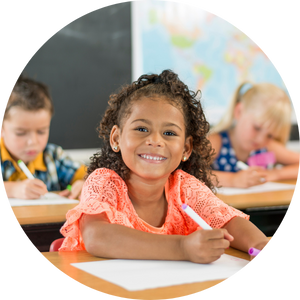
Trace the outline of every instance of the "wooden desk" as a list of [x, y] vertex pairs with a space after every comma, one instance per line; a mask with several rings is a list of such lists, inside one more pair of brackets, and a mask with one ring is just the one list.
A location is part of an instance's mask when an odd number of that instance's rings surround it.
[[[269, 192], [249, 194], [233, 195], [227, 195], [217, 194], [218, 199], [219, 198], [229, 205], [234, 207], [238, 209], [245, 209], [262, 207], [285, 206], [289, 205], [293, 197], [294, 189], [290, 190], [286, 190]], [[296, 184], [296, 180], [287, 180], [283, 181], [279, 181], [282, 183], [291, 184]]]
[[78, 203], [70, 203], [72, 204], [49, 205], [24, 206], [18, 206], [12, 207], [14, 213], [20, 225], [28, 225], [48, 223], [61, 223], [66, 221], [66, 215], [67, 211], [75, 207]]
[[[294, 192], [294, 190], [285, 190], [287, 191], [268, 192], [264, 193], [237, 195], [232, 196], [220, 195], [216, 195], [226, 203], [249, 214], [252, 222], [258, 227], [268, 236], [273, 236], [281, 222], [285, 214]], [[48, 251], [52, 241], [58, 238], [62, 237], [59, 231], [66, 219], [65, 218], [67, 212], [78, 204], [63, 204], [61, 205], [19, 206], [12, 208], [18, 221], [22, 227], [27, 236], [40, 251]], [[297, 180], [291, 180], [281, 182], [295, 184]]]
[[[138, 291], [133, 292], [89, 274], [70, 265], [72, 263], [84, 262], [104, 260], [91, 255], [85, 251], [76, 251], [72, 252], [52, 252], [42, 253], [46, 258], [60, 270], [72, 278], [85, 285], [96, 290], [112, 295], [132, 299], [167, 299], [189, 295], [204, 290], [217, 284], [224, 280], [218, 280], [172, 286]], [[250, 258], [248, 254], [229, 247], [225, 252], [230, 255], [249, 260]]]
[[37, 248], [38, 250], [43, 251], [48, 251], [50, 245], [52, 241], [58, 238], [62, 237], [59, 231], [61, 227], [64, 223], [66, 219], [66, 215], [67, 211], [73, 208], [78, 204], [72, 202], [71, 204], [51, 205], [23, 206], [11, 207], [16, 217], [22, 228], [28, 237]]
[[[217, 197], [224, 201], [227, 204], [244, 212], [250, 216], [250, 220], [261, 230], [268, 236], [273, 236], [278, 227], [282, 221], [285, 215], [291, 201], [294, 193], [294, 189], [288, 190], [269, 192], [249, 194], [233, 195], [225, 195], [217, 194]], [[292, 184], [296, 184], [296, 180], [285, 180], [279, 182], [283, 183]]]

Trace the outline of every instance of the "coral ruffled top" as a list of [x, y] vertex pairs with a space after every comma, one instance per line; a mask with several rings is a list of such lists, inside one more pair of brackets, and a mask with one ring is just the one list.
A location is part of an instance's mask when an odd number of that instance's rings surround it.
[[67, 220], [61, 229], [62, 235], [66, 237], [59, 251], [86, 250], [84, 245], [79, 226], [80, 217], [84, 214], [97, 214], [106, 213], [109, 222], [122, 225], [142, 231], [158, 234], [166, 234], [187, 235], [195, 231], [199, 226], [185, 213], [181, 207], [183, 203], [187, 204], [207, 222], [212, 228], [220, 228], [233, 218], [239, 216], [249, 220], [249, 216], [227, 205], [223, 201], [216, 197], [208, 187], [197, 179], [181, 170], [177, 170], [171, 174], [165, 187], [165, 192], [168, 205], [168, 210], [164, 225], [160, 228], [154, 227], [139, 218], [129, 198], [126, 184], [122, 178], [112, 170], [101, 168], [91, 173], [85, 183], [82, 191], [80, 203], [74, 208], [67, 213]]

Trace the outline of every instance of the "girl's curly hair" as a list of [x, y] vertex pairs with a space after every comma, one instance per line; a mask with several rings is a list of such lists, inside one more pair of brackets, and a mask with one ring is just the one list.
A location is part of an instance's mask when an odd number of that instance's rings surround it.
[[189, 159], [185, 162], [181, 162], [177, 168], [182, 170], [194, 176], [198, 179], [203, 182], [212, 190], [215, 190], [211, 180], [211, 165], [214, 152], [207, 138], [207, 134], [209, 130], [209, 124], [206, 120], [201, 104], [197, 96], [200, 91], [194, 92], [189, 90], [187, 86], [177, 77], [179, 76], [170, 70], [165, 70], [160, 74], [142, 75], [138, 80], [129, 85], [122, 87], [119, 93], [111, 95], [108, 103], [109, 105], [98, 128], [99, 137], [103, 139], [104, 144], [100, 152], [93, 155], [87, 172], [87, 176], [93, 172], [96, 168], [107, 168], [116, 172], [119, 176], [125, 180], [129, 178], [130, 171], [123, 161], [120, 152], [114, 152], [110, 145], [110, 133], [113, 126], [116, 125], [122, 130], [123, 123], [126, 118], [131, 112], [131, 108], [134, 102], [144, 98], [152, 98], [159, 97], [168, 101], [182, 112], [184, 117], [186, 128], [186, 137], [192, 136], [193, 142], [193, 150]]

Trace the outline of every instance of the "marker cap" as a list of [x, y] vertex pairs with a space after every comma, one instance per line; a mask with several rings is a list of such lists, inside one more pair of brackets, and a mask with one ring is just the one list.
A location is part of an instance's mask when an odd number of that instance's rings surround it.
[[260, 252], [261, 251], [257, 249], [252, 247], [252, 249], [251, 247], [248, 251], [248, 254], [254, 256], [258, 255]]

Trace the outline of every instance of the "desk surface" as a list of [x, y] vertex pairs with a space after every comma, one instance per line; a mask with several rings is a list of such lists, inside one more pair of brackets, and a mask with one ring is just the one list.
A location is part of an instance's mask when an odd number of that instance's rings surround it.
[[[42, 254], [55, 266], [60, 270], [72, 278], [85, 285], [96, 290], [112, 295], [132, 299], [168, 299], [192, 294], [206, 289], [219, 283], [224, 280], [217, 280], [172, 286], [160, 288], [137, 291], [133, 292], [89, 274], [70, 265], [72, 263], [95, 261], [104, 259], [95, 257], [84, 251], [75, 251], [73, 252], [43, 252]], [[250, 259], [248, 254], [232, 248], [228, 248], [225, 253], [231, 255], [248, 260]]]
[[12, 207], [14, 213], [20, 225], [44, 224], [49, 223], [62, 223], [66, 221], [66, 213], [77, 205], [77, 203], [70, 203], [72, 204], [49, 205], [25, 206], [18, 206]]
[[[217, 194], [217, 197], [224, 201], [225, 203], [238, 209], [243, 209], [257, 207], [283, 206], [289, 205], [292, 199], [294, 193], [294, 189], [290, 190], [287, 190], [268, 192], [250, 194], [232, 195], [227, 195]], [[296, 180], [285, 180], [279, 182], [283, 183], [292, 184], [296, 184]]]
[[[51, 223], [61, 223], [66, 221], [66, 215], [67, 211], [71, 209], [78, 204], [71, 203], [73, 204], [51, 205], [27, 206], [17, 206], [12, 208], [17, 219], [20, 225], [40, 224]], [[255, 207], [278, 206], [289, 205], [293, 195], [294, 190], [285, 190], [283, 191], [269, 192], [252, 194], [234, 195], [231, 196], [218, 194], [218, 197], [226, 203], [238, 209], [243, 209]], [[297, 180], [288, 180], [280, 182], [286, 183], [295, 184]]]

